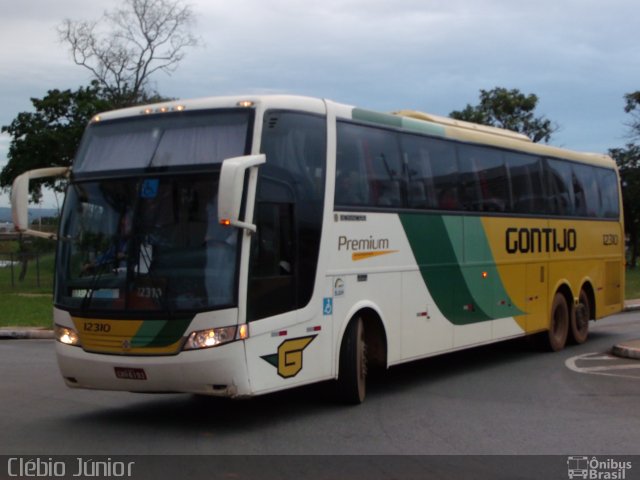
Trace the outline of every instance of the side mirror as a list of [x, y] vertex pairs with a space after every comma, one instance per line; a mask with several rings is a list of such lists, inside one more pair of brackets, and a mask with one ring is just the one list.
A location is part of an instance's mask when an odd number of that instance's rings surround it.
[[51, 167], [49, 168], [37, 169], [25, 172], [15, 178], [12, 186], [11, 193], [12, 216], [14, 225], [16, 231], [29, 235], [47, 238], [56, 238], [53, 234], [28, 229], [29, 184], [30, 179], [62, 176], [68, 174], [70, 169], [67, 167]]
[[[240, 213], [244, 189], [244, 183], [245, 173], [248, 169], [256, 167], [266, 162], [266, 156], [263, 154], [230, 158], [223, 161], [222, 166], [219, 183], [218, 198], [218, 219], [221, 224], [234, 226], [248, 230], [252, 232], [256, 232], [256, 226], [243, 220], [240, 220]], [[250, 176], [248, 189], [248, 193], [253, 193], [253, 195], [247, 197], [247, 204], [253, 203], [257, 178], [256, 174]], [[257, 167], [254, 172], [257, 173]]]

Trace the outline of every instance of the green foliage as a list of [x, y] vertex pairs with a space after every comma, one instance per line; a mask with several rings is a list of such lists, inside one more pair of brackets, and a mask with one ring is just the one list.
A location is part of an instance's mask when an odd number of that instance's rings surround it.
[[551, 138], [552, 134], [558, 130], [557, 126], [543, 116], [535, 116], [534, 111], [538, 102], [538, 97], [534, 94], [525, 95], [517, 89], [509, 89], [497, 87], [491, 90], [480, 90], [480, 104], [473, 106], [469, 104], [461, 111], [453, 111], [448, 115], [455, 119], [511, 130], [526, 135], [534, 142], [544, 141], [546, 144]]
[[[46, 96], [41, 99], [31, 98], [35, 112], [22, 112], [7, 126], [2, 126], [2, 131], [12, 136], [8, 154], [8, 163], [0, 173], [0, 187], [7, 188], [12, 184], [15, 177], [28, 170], [58, 166], [70, 166], [77, 150], [85, 128], [92, 117], [101, 112], [127, 106], [165, 100], [157, 95], [150, 95], [142, 91], [135, 97], [127, 98], [127, 103], [120, 97], [114, 98], [94, 80], [88, 87], [80, 87], [77, 91], [53, 89], [48, 91]], [[41, 186], [63, 190], [64, 186], [59, 179], [48, 179], [40, 181], [36, 180], [29, 183], [33, 201], [37, 202], [41, 196]]]
[[[94, 81], [89, 87], [82, 87], [75, 91], [54, 89], [48, 91], [46, 96], [41, 99], [33, 98], [31, 100], [36, 112], [22, 112], [7, 126], [2, 126], [2, 132], [8, 133], [12, 138], [8, 154], [8, 163], [0, 173], [0, 187], [9, 187], [16, 176], [31, 169], [58, 166], [70, 166], [87, 123], [96, 113], [112, 108], [112, 104]], [[50, 187], [55, 187], [53, 179], [43, 182], [32, 181], [31, 190], [34, 201], [40, 197], [41, 187], [43, 183]]]
[[625, 217], [625, 231], [629, 235], [630, 243], [630, 255], [628, 262], [631, 267], [635, 267], [639, 247], [638, 242], [640, 231], [640, 146], [633, 144], [627, 144], [625, 148], [617, 148], [609, 150], [609, 154], [616, 162], [619, 168], [622, 185], [624, 215]]
[[625, 95], [625, 99], [626, 103], [625, 110], [626, 112], [631, 114], [633, 118], [632, 122], [629, 125], [632, 131], [632, 138], [640, 138], [640, 91], [636, 91]]

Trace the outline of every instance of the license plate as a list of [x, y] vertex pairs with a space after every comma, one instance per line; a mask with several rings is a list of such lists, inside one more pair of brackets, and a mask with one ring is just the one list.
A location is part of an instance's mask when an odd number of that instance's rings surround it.
[[141, 368], [132, 368], [118, 367], [114, 367], [116, 377], [120, 379], [137, 380], [147, 380], [146, 372]]

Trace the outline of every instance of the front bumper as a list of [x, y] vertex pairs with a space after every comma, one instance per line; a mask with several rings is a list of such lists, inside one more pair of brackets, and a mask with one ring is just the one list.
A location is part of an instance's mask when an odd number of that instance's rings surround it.
[[[88, 353], [80, 347], [65, 345], [56, 341], [56, 350], [59, 367], [67, 385], [72, 388], [77, 388], [141, 392], [180, 392], [219, 396], [236, 397], [252, 395], [246, 364], [244, 341], [236, 341], [231, 343], [212, 348], [190, 351], [184, 351], [172, 356], [131, 356]], [[144, 379], [120, 378], [116, 375], [116, 369], [144, 371]]]

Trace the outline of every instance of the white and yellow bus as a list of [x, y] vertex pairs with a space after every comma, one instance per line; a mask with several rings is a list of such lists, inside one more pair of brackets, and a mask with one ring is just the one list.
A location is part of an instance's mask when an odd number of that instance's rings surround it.
[[105, 113], [95, 117], [88, 126], [72, 168], [31, 171], [16, 179], [12, 193], [16, 226], [26, 232], [28, 179], [65, 172], [69, 181], [58, 237], [54, 308], [57, 358], [68, 387], [143, 392], [180, 392], [237, 397], [258, 395], [334, 378], [345, 401], [359, 403], [364, 399], [367, 366], [386, 367], [447, 352], [537, 333], [551, 350], [561, 350], [567, 341], [583, 343], [588, 337], [589, 322], [620, 311], [623, 307], [624, 237], [619, 179], [614, 162], [607, 156], [581, 153], [535, 144], [520, 134], [410, 111], [383, 114], [319, 99], [286, 96], [250, 96], [178, 101]]

